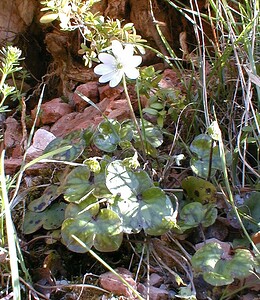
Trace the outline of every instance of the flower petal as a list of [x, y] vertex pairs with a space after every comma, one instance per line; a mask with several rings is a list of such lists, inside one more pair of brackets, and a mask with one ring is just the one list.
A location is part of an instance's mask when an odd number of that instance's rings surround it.
[[124, 72], [122, 70], [118, 70], [117, 72], [110, 81], [109, 85], [110, 87], [114, 87], [118, 85], [122, 79], [123, 75]]
[[113, 40], [112, 43], [112, 50], [113, 54], [117, 57], [121, 57], [123, 52], [123, 47], [121, 43], [117, 40]]
[[102, 75], [99, 79], [100, 84], [101, 83], [104, 83], [109, 81], [113, 79], [114, 75], [115, 77], [118, 71], [116, 70], [113, 71], [107, 74]]
[[140, 74], [138, 69], [134, 68], [128, 68], [124, 70], [124, 71], [126, 75], [129, 79], [136, 79], [139, 75]]
[[114, 56], [111, 55], [106, 53], [100, 53], [98, 56], [99, 60], [103, 63], [110, 64], [115, 64], [115, 60]]
[[132, 57], [134, 53], [134, 48], [132, 44], [128, 44], [124, 47], [126, 48], [122, 51], [124, 51], [124, 55], [125, 59], [127, 57]]
[[97, 65], [94, 69], [94, 73], [96, 73], [98, 75], [102, 75], [110, 73], [114, 71], [115, 70], [117, 69], [111, 65], [107, 64], [101, 64]]
[[127, 61], [126, 60], [125, 68], [126, 66], [132, 68], [130, 67], [134, 67], [134, 68], [140, 65], [142, 61], [142, 57], [140, 56], [131, 56], [133, 57], [129, 57]]

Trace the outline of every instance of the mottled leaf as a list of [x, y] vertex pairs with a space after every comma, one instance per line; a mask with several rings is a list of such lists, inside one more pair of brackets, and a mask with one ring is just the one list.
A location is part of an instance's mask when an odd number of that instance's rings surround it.
[[56, 138], [48, 144], [44, 151], [44, 153], [48, 153], [54, 150], [67, 146], [71, 146], [71, 148], [70, 149], [60, 153], [52, 156], [53, 159], [64, 161], [73, 161], [77, 159], [81, 154], [83, 151], [85, 147], [85, 142], [83, 138], [82, 137], [82, 133], [78, 131], [76, 131], [68, 135], [63, 138], [58, 137]]
[[43, 217], [43, 228], [47, 230], [50, 230], [59, 228], [62, 224], [63, 220], [64, 222], [65, 211], [67, 204], [63, 202], [59, 202], [61, 203], [55, 203], [47, 208], [43, 213], [42, 211]]
[[203, 204], [211, 203], [215, 203], [216, 201], [216, 195], [217, 191], [214, 185], [208, 181], [205, 180], [197, 177], [191, 176], [189, 176], [182, 180], [182, 186], [184, 193], [188, 199], [188, 200], [193, 201], [200, 202]]
[[58, 187], [57, 185], [50, 185], [44, 190], [42, 195], [41, 197], [36, 199], [29, 203], [28, 208], [30, 211], [39, 212], [40, 212], [46, 209], [55, 199], [59, 197], [60, 193], [57, 191]]
[[87, 166], [86, 167], [82, 166], [81, 166], [74, 168], [67, 176], [62, 184], [59, 189], [59, 192], [64, 194], [65, 201], [66, 200], [70, 202], [76, 202], [78, 201], [90, 193], [93, 188], [89, 182], [90, 172]]
[[30, 234], [38, 230], [42, 227], [43, 223], [43, 213], [41, 212], [38, 213], [30, 211], [26, 211], [23, 221], [23, 233], [26, 234]]

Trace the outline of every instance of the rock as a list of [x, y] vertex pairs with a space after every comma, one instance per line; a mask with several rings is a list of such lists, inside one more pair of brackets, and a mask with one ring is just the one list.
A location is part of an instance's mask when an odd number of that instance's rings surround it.
[[92, 126], [96, 127], [100, 122], [104, 120], [104, 118], [101, 113], [101, 112], [105, 115], [110, 119], [116, 119], [120, 121], [125, 120], [130, 118], [130, 111], [126, 99], [111, 100], [111, 98], [104, 98], [101, 102], [97, 104], [99, 110], [92, 106], [87, 107], [83, 112], [74, 112], [66, 115], [61, 118], [52, 126], [50, 131], [57, 137], [62, 137], [73, 131], [78, 130], [86, 129]]
[[73, 101], [75, 105], [76, 111], [81, 112], [88, 106], [89, 106], [89, 104], [79, 96], [78, 96], [76, 92], [80, 92], [81, 93], [90, 99], [92, 102], [97, 103], [99, 98], [99, 96], [98, 87], [99, 83], [95, 81], [92, 81], [78, 86], [75, 92], [73, 95]]
[[142, 284], [138, 284], [138, 293], [139, 291], [146, 300], [147, 297], [149, 292], [149, 299], [152, 300], [168, 300], [168, 293], [166, 290], [152, 286], [151, 285], [148, 290], [148, 287]]
[[156, 273], [152, 273], [150, 276], [149, 281], [150, 286], [158, 287], [162, 284], [164, 280], [162, 276], [161, 276]]
[[93, 126], [96, 127], [100, 122], [104, 120], [104, 118], [101, 113], [101, 112], [105, 115], [110, 119], [124, 120], [130, 118], [130, 113], [128, 105], [126, 99], [121, 99], [114, 101], [109, 98], [104, 98], [101, 102], [97, 104], [99, 110], [92, 106], [87, 107], [83, 112], [74, 112], [66, 115], [61, 118], [52, 126], [50, 131], [57, 137], [61, 137], [66, 135], [71, 132], [77, 130], [83, 130]]
[[[37, 120], [37, 126], [40, 124], [52, 124], [54, 123], [63, 116], [68, 114], [72, 112], [73, 110], [72, 106], [68, 104], [63, 102], [61, 98], [56, 98], [43, 104], [41, 107], [40, 113]], [[37, 107], [36, 107], [32, 110], [31, 115], [34, 120], [36, 116]]]
[[38, 2], [35, 0], [22, 0], [24, 1], [16, 0], [11, 1], [7, 0], [1, 0], [0, 3], [0, 45], [4, 42], [2, 41], [9, 42], [13, 41], [15, 37], [19, 34], [24, 32], [28, 27], [32, 23], [34, 15], [38, 5]]
[[[105, 289], [116, 295], [121, 295], [127, 297], [127, 299], [134, 299], [133, 293], [126, 287], [116, 275], [111, 272], [106, 272], [100, 276], [100, 286]], [[132, 273], [126, 269], [122, 268], [119, 268], [115, 271], [123, 278], [136, 290], [137, 286], [136, 287], [136, 283], [132, 277]]]
[[5, 169], [5, 173], [6, 175], [10, 175], [16, 173], [19, 169], [21, 166], [22, 162], [22, 158], [21, 157], [19, 158], [15, 158], [5, 159], [4, 163]]
[[17, 120], [12, 117], [8, 117], [4, 123], [6, 127], [4, 134], [4, 147], [6, 151], [6, 156], [15, 158], [19, 157], [22, 153], [21, 152], [21, 146], [20, 144], [22, 140], [22, 131], [21, 126], [18, 122]]
[[130, 118], [130, 110], [126, 99], [118, 99], [120, 100], [111, 101], [107, 107], [104, 113], [109, 119], [117, 119], [118, 121], [122, 121]]
[[167, 69], [165, 70], [164, 70], [162, 79], [160, 80], [159, 85], [160, 88], [166, 88], [164, 89], [172, 88], [181, 90], [183, 89], [183, 85], [181, 81], [181, 75], [172, 69]]
[[56, 138], [52, 133], [44, 129], [39, 128], [35, 133], [33, 139], [33, 144], [28, 148], [27, 153], [28, 158], [33, 159], [39, 157], [41, 154], [42, 156], [43, 151], [50, 142]]
[[59, 137], [63, 137], [68, 134], [74, 131], [79, 130], [83, 130], [88, 128], [92, 126], [96, 126], [101, 122], [103, 118], [97, 110], [92, 107], [89, 107], [87, 111], [80, 113], [74, 112], [65, 116], [60, 119], [51, 127], [51, 131], [55, 136]]
[[108, 98], [112, 100], [116, 100], [120, 99], [122, 94], [124, 90], [122, 86], [120, 86], [120, 85], [114, 88], [109, 87], [109, 85], [104, 85], [106, 86], [100, 86], [98, 89], [100, 97], [100, 100], [102, 100], [106, 98]]

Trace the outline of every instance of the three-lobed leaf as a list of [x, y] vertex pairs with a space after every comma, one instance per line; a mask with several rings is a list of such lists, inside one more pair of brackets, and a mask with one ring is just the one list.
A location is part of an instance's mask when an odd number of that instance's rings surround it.
[[111, 209], [117, 213], [121, 217], [123, 225], [124, 232], [129, 233], [138, 232], [143, 229], [146, 233], [154, 235], [159, 235], [166, 232], [175, 224], [175, 220], [173, 217], [173, 209], [171, 201], [165, 193], [159, 188], [154, 186], [147, 173], [143, 171], [134, 172], [125, 166], [122, 161], [115, 161], [108, 164], [106, 172], [106, 184], [109, 190], [114, 196], [113, 200], [111, 202]]

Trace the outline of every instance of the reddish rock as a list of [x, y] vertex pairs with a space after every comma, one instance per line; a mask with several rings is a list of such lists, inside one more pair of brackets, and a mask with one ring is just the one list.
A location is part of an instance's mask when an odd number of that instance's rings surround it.
[[21, 166], [22, 162], [22, 158], [21, 157], [19, 158], [15, 158], [5, 159], [4, 163], [5, 169], [5, 174], [9, 175], [13, 174], [17, 172]]
[[99, 98], [99, 94], [98, 89], [99, 83], [95, 81], [91, 81], [84, 84], [80, 85], [77, 87], [75, 92], [73, 95], [73, 101], [75, 105], [76, 111], [81, 112], [88, 106], [90, 105], [78, 95], [77, 92], [79, 92], [86, 96], [87, 97], [92, 101], [95, 103], [97, 103]]
[[[63, 102], [61, 98], [56, 98], [43, 104], [41, 107], [40, 113], [37, 120], [37, 126], [40, 124], [52, 124], [54, 123], [63, 116], [68, 114], [72, 112], [73, 110], [72, 106], [68, 104]], [[31, 115], [34, 120], [36, 116], [37, 107], [32, 110]]]
[[130, 118], [130, 114], [128, 105], [126, 99], [121, 99], [114, 101], [109, 98], [104, 98], [101, 102], [97, 104], [99, 110], [92, 106], [87, 107], [83, 112], [74, 112], [66, 115], [61, 118], [52, 126], [50, 131], [57, 137], [61, 137], [73, 131], [77, 130], [86, 129], [92, 126], [96, 127], [104, 118], [101, 113], [101, 112], [105, 115], [110, 119], [114, 119], [123, 120]]
[[[100, 276], [100, 286], [105, 289], [116, 295], [121, 295], [127, 297], [127, 299], [135, 299], [135, 298], [131, 290], [128, 289], [125, 285], [119, 278], [119, 277], [114, 274], [111, 272], [106, 272]], [[117, 270], [116, 268], [116, 272], [136, 290], [137, 286], [136, 287], [136, 283], [132, 277], [132, 273], [130, 272], [126, 269], [122, 268], [118, 268]]]
[[165, 70], [164, 70], [162, 79], [160, 80], [159, 85], [160, 88], [177, 88], [181, 90], [183, 89], [183, 85], [181, 81], [181, 75], [177, 73], [177, 72], [172, 69], [167, 69]]
[[50, 142], [56, 138], [52, 133], [44, 129], [39, 128], [35, 133], [33, 139], [33, 144], [28, 148], [27, 153], [28, 158], [33, 159], [39, 157], [41, 154], [42, 156], [43, 151]]
[[5, 122], [6, 129], [5, 130], [4, 137], [5, 147], [7, 148], [11, 148], [18, 144], [20, 144], [21, 138], [22, 140], [22, 136], [21, 131], [22, 133], [21, 125], [19, 124], [17, 120], [12, 117], [8, 117]]
[[[97, 119], [99, 114], [95, 112], [95, 109], [92, 109], [91, 112], [89, 111], [82, 113], [80, 113], [74, 112], [67, 115], [58, 120], [51, 128], [51, 132], [57, 137], [62, 137], [73, 131], [83, 129], [85, 129], [93, 125], [94, 120], [93, 120], [92, 116], [96, 116]], [[98, 119], [101, 119], [100, 115]]]
[[109, 119], [118, 119], [116, 120], [122, 121], [130, 118], [130, 111], [129, 106], [126, 99], [118, 99], [120, 100], [111, 101], [107, 107], [104, 113]]
[[152, 286], [159, 287], [164, 281], [163, 277], [157, 274], [158, 273], [153, 273], [150, 275], [149, 282], [150, 286]]
[[21, 1], [17, 0], [12, 1], [6, 0], [1, 0], [0, 3], [0, 44], [2, 45], [9, 41], [9, 42], [13, 41], [16, 36], [25, 32], [29, 25], [32, 23], [38, 4], [36, 0], [25, 0]]
[[106, 86], [101, 86], [98, 88], [100, 97], [100, 100], [102, 100], [106, 98], [109, 98], [112, 102], [112, 100], [116, 100], [120, 99], [122, 94], [124, 90], [122, 86], [118, 86], [114, 88], [109, 87], [109, 85], [104, 85]]
[[[38, 163], [31, 166], [25, 170], [25, 174], [30, 177], [35, 177], [40, 176], [40, 178], [45, 178], [50, 175], [50, 171], [53, 167], [54, 166], [49, 163]], [[47, 174], [49, 175], [46, 175]]]
[[146, 300], [149, 293], [149, 299], [152, 300], [167, 300], [169, 299], [167, 291], [163, 289], [154, 287], [155, 286], [150, 286], [149, 288], [142, 284], [138, 284], [138, 293], [139, 291]]
[[15, 158], [19, 157], [21, 154], [21, 145], [20, 145], [22, 138], [22, 130], [21, 126], [18, 122], [17, 120], [12, 117], [8, 117], [5, 122], [6, 130], [5, 128], [4, 137], [4, 147], [6, 151], [6, 155], [7, 157], [11, 157], [11, 156]]

